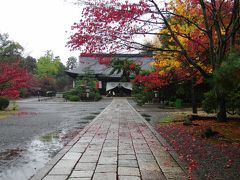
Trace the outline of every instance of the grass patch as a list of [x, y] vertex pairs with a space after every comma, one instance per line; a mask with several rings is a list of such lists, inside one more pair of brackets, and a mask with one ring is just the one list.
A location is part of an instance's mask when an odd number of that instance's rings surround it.
[[[177, 111], [173, 112], [169, 112], [169, 114], [168, 115], [161, 118], [160, 118], [159, 122], [160, 120], [160, 123], [164, 123], [179, 122], [183, 122], [188, 115], [192, 115], [194, 114], [190, 111]], [[199, 111], [197, 115], [201, 117], [202, 116], [211, 118], [214, 115], [212, 114], [208, 114], [204, 112], [200, 111]]]
[[13, 110], [3, 110], [5, 111], [0, 111], [0, 119], [7, 118], [7, 117], [16, 115], [17, 112]]
[[169, 115], [166, 116], [159, 119], [161, 120], [159, 120], [161, 124], [162, 123], [169, 123], [174, 122], [174, 120], [173, 116]]

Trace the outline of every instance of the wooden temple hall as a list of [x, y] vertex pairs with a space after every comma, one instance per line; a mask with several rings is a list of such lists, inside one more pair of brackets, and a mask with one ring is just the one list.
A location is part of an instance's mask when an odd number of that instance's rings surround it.
[[123, 72], [117, 73], [118, 72], [114, 72], [112, 75], [111, 72], [113, 68], [100, 60], [98, 59], [102, 59], [104, 62], [104, 59], [108, 59], [110, 61], [112, 58], [123, 61], [126, 60], [131, 60], [141, 65], [141, 69], [144, 70], [148, 70], [152, 69], [152, 65], [151, 64], [153, 61], [152, 54], [100, 54], [96, 54], [92, 55], [84, 56], [79, 57], [79, 63], [76, 69], [68, 70], [65, 71], [69, 76], [73, 78], [73, 88], [75, 85], [75, 81], [77, 77], [83, 77], [87, 72], [93, 74], [97, 80], [97, 87], [99, 88], [100, 94], [104, 95], [123, 96], [129, 96], [131, 95], [132, 87], [132, 83], [130, 82], [121, 82]]

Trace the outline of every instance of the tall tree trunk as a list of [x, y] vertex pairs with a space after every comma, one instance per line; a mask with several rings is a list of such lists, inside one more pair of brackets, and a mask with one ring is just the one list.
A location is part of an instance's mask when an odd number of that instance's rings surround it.
[[195, 94], [194, 80], [192, 78], [191, 80], [191, 98], [192, 108], [192, 112], [193, 114], [197, 114], [197, 106]]
[[216, 88], [217, 104], [217, 121], [222, 122], [226, 122], [227, 120], [226, 110], [225, 101], [225, 97], [224, 93], [220, 92], [218, 88]]

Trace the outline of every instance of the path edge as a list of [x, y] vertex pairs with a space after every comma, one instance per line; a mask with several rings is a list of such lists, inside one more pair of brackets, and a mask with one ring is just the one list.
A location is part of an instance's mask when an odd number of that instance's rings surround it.
[[179, 159], [178, 156], [179, 156], [168, 142], [155, 130], [151, 124], [147, 122], [143, 116], [128, 102], [130, 101], [127, 101], [130, 107], [134, 110], [147, 126], [155, 136], [162, 145], [166, 147], [170, 147], [170, 149], [171, 150], [167, 151], [170, 155], [180, 167], [187, 176], [188, 177], [190, 177], [190, 175], [187, 171], [185, 167], [187, 167], [187, 163], [184, 162]]

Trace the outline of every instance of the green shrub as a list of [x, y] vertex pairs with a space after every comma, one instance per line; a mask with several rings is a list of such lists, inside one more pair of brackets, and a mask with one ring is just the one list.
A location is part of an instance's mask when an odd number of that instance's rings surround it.
[[99, 101], [101, 98], [102, 100], [102, 98], [99, 92], [96, 92], [94, 96], [94, 100], [97, 101]]
[[63, 93], [63, 98], [66, 98], [64, 99], [70, 100], [70, 97], [73, 96], [78, 96], [78, 92], [74, 89], [67, 91]]
[[70, 95], [69, 97], [68, 95], [68, 100], [71, 101], [80, 101], [80, 97], [76, 95]]
[[168, 104], [170, 108], [171, 107], [175, 107], [176, 105], [176, 103], [171, 101], [170, 100]]
[[[226, 107], [227, 113], [232, 115], [236, 114], [240, 114], [240, 94], [238, 89], [234, 90], [228, 91], [225, 97], [226, 103]], [[208, 113], [212, 113], [216, 112], [217, 106], [217, 99], [215, 93], [212, 91], [210, 91], [204, 94], [204, 99], [202, 102], [202, 107], [204, 111]]]
[[2, 110], [6, 109], [9, 105], [9, 100], [5, 97], [0, 97], [0, 110]]
[[145, 91], [144, 87], [143, 86], [139, 86], [135, 85], [133, 87], [132, 95], [134, 98], [137, 104], [137, 105], [141, 106], [150, 101], [154, 98], [154, 93], [150, 91], [146, 92]]
[[182, 108], [182, 99], [176, 99], [175, 103], [175, 107], [178, 108]]
[[21, 90], [20, 88], [20, 96], [21, 98], [25, 98], [29, 96], [29, 93], [27, 89], [26, 88], [22, 88]]
[[212, 113], [216, 112], [217, 103], [216, 105], [216, 103], [217, 101], [215, 93], [212, 91], [210, 91], [204, 94], [204, 100], [202, 102], [202, 107], [204, 111], [208, 113]]
[[[101, 95], [100, 95], [98, 90], [96, 87], [96, 80], [94, 76], [90, 72], [86, 72], [85, 76], [81, 77], [80, 77], [76, 80], [76, 84], [75, 88], [69, 91], [63, 93], [63, 97], [66, 99], [71, 101], [72, 97], [71, 96], [78, 96], [80, 101], [96, 101], [101, 99]], [[74, 97], [73, 99], [77, 99], [78, 98]], [[87, 92], [89, 93], [87, 98]]]

